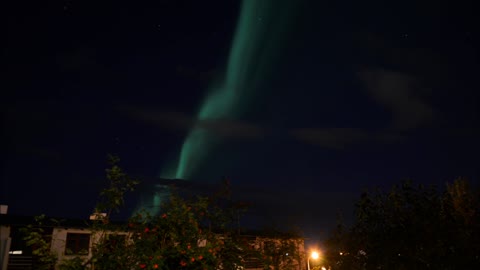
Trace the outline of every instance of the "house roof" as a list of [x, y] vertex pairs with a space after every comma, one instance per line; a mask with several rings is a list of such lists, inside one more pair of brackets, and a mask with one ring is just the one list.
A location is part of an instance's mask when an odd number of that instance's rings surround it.
[[[58, 217], [48, 217], [46, 216], [42, 219], [40, 227], [54, 227], [77, 228], [86, 228], [90, 227], [93, 223], [93, 221], [85, 219], [77, 219]], [[8, 225], [14, 227], [20, 227], [30, 225], [39, 225], [39, 222], [37, 220], [38, 217], [6, 214], [0, 214], [0, 224], [4, 225]], [[122, 224], [125, 222], [114, 221], [116, 222], [110, 222], [113, 224]]]
[[[77, 219], [57, 217], [44, 217], [40, 226], [38, 227], [45, 227], [56, 228], [60, 227], [69, 228], [75, 228], [84, 229], [92, 227], [93, 222], [92, 220], [82, 219]], [[282, 232], [277, 230], [271, 229], [266, 229], [262, 230], [241, 230], [240, 234], [246, 237], [255, 237], [278, 238], [291, 238], [304, 239], [299, 235], [294, 233], [286, 232]], [[35, 216], [28, 216], [5, 214], [0, 214], [0, 224], [15, 227], [23, 227], [29, 225], [38, 225], [38, 223]], [[123, 225], [127, 223], [124, 221], [110, 221], [109, 223], [113, 225]]]

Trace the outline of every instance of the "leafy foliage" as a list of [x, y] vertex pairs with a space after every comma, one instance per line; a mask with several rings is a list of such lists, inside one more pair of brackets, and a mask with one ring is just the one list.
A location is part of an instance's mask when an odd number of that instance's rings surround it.
[[23, 239], [26, 241], [26, 245], [33, 248], [32, 254], [37, 262], [36, 265], [37, 269], [42, 270], [49, 270], [53, 269], [56, 263], [58, 258], [55, 254], [51, 252], [50, 240], [48, 236], [46, 236], [44, 228], [44, 223], [46, 218], [44, 214], [39, 216], [35, 217], [35, 224], [30, 224], [24, 228], [21, 228], [21, 232], [25, 235]]
[[399, 186], [395, 186], [388, 194], [378, 190], [372, 193], [364, 192], [357, 204], [356, 211], [356, 220], [351, 228], [347, 228], [343, 225], [339, 224], [328, 242], [328, 250], [327, 257], [333, 269], [471, 269], [480, 266], [480, 217], [478, 195], [470, 189], [468, 182], [462, 179], [458, 179], [451, 184], [447, 184], [445, 192], [441, 193], [435, 187], [415, 186], [410, 182], [405, 182]]
[[100, 192], [100, 200], [97, 204], [95, 211], [97, 213], [105, 212], [110, 216], [113, 211], [119, 211], [124, 204], [125, 193], [134, 191], [135, 186], [139, 184], [139, 181], [132, 179], [117, 165], [120, 160], [118, 157], [111, 155], [108, 156], [110, 166], [112, 167], [106, 169], [106, 177], [109, 181], [109, 186]]
[[301, 244], [298, 237], [294, 236], [288, 237], [275, 237], [273, 241], [267, 241], [263, 251], [263, 256], [265, 265], [270, 268], [266, 269], [282, 269], [286, 270], [291, 269], [298, 269], [297, 262], [303, 262], [303, 254], [300, 253], [298, 249], [299, 244]]
[[[132, 191], [139, 182], [128, 177], [118, 165], [119, 158], [110, 156], [110, 168], [105, 171], [110, 185], [100, 193], [100, 201], [95, 209], [97, 216], [89, 228], [93, 240], [90, 255], [61, 261], [58, 265], [60, 270], [80, 270], [93, 269], [98, 270], [121, 269], [240, 269], [251, 259], [259, 261], [265, 268], [284, 269], [301, 258], [297, 248], [298, 242], [290, 242], [286, 239], [278, 240], [271, 250], [260, 245], [253, 246], [241, 233], [238, 223], [239, 216], [246, 211], [246, 204], [231, 201], [228, 181], [220, 191], [209, 197], [200, 196], [188, 199], [182, 197], [173, 189], [169, 201], [163, 204], [160, 214], [153, 216], [144, 211], [136, 214], [127, 221], [120, 224], [110, 221], [112, 212], [121, 210], [126, 192]], [[42, 248], [36, 250], [46, 262], [50, 268], [56, 264], [56, 257], [49, 257], [50, 244], [40, 240], [41, 231], [37, 234], [30, 231], [29, 235], [32, 243], [41, 244]], [[288, 252], [291, 257], [284, 257]]]
[[[228, 269], [234, 269], [242, 264], [243, 249], [240, 243], [236, 241], [238, 238], [235, 232], [229, 228], [227, 223], [229, 219], [215, 207], [210, 207], [208, 198], [199, 197], [195, 200], [189, 201], [183, 199], [175, 195], [163, 207], [162, 213], [158, 216], [151, 216], [147, 213], [138, 214], [131, 218], [128, 224], [128, 228], [123, 228], [122, 231], [128, 231], [126, 242], [114, 247], [107, 247], [109, 241], [103, 241], [98, 245], [93, 259], [96, 269], [111, 269], [116, 267], [128, 265], [143, 269], [210, 269], [222, 266]], [[219, 231], [203, 226], [207, 224], [213, 224]]]

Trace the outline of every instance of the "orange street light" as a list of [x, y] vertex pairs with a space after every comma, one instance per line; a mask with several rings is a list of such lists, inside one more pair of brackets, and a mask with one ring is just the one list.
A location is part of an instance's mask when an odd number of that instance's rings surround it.
[[314, 260], [318, 260], [320, 256], [319, 254], [320, 253], [316, 251], [312, 251], [308, 257], [307, 260], [307, 264], [308, 270], [310, 270], [310, 258]]

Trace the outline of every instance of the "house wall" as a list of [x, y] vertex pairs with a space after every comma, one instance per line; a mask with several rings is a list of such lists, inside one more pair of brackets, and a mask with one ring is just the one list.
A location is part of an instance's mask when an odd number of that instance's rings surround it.
[[[95, 244], [101, 237], [101, 232], [93, 232], [87, 229], [61, 228], [54, 228], [52, 234], [51, 251], [56, 254], [58, 258], [58, 262], [56, 268], [58, 270], [58, 265], [62, 263], [62, 261], [79, 257], [78, 255], [66, 255], [65, 253], [68, 233], [86, 233], [90, 234], [89, 251], [88, 255], [82, 256], [80, 257], [86, 260], [90, 259], [92, 255], [92, 248]], [[306, 264], [304, 258], [305, 252], [303, 239], [290, 239], [289, 242], [294, 241], [298, 254], [300, 254], [300, 259], [298, 260], [298, 264], [293, 268], [297, 270], [302, 270], [306, 269]], [[280, 240], [272, 238], [258, 237], [254, 237], [252, 243], [256, 249], [263, 249], [266, 242], [273, 242], [277, 245], [280, 245]], [[207, 242], [204, 240], [198, 242], [199, 246], [204, 246]], [[251, 270], [262, 269], [264, 268], [247, 268], [244, 270]]]
[[[11, 241], [10, 234], [10, 226], [6, 225], [0, 225], [0, 269], [2, 270], [6, 270], [7, 268], [8, 261], [9, 257], [9, 253]], [[8, 211], [8, 206], [6, 205], [0, 205], [0, 214], [2, 215], [6, 215]]]
[[0, 269], [5, 270], [7, 269], [7, 265], [8, 263], [10, 246], [11, 242], [10, 233], [10, 226], [8, 226], [0, 225]]
[[[285, 241], [289, 243], [294, 245], [297, 253], [299, 257], [298, 260], [294, 258], [293, 269], [298, 270], [302, 270], [306, 269], [305, 259], [305, 255], [304, 240], [302, 239], [293, 239], [283, 240], [275, 238], [261, 238], [262, 247], [263, 249], [265, 244], [269, 241], [274, 242], [277, 247], [281, 246], [282, 245], [282, 241]], [[285, 266], [284, 265], [280, 265], [281, 269]], [[285, 254], [283, 255], [287, 256], [291, 256], [292, 254], [289, 255]], [[288, 268], [291, 269], [293, 268]]]
[[[59, 228], [53, 228], [51, 248], [52, 253], [56, 254], [58, 259], [56, 270], [58, 266], [62, 261], [72, 259], [76, 257], [80, 257], [86, 260], [91, 259], [91, 250], [93, 242], [95, 238], [91, 231], [86, 229], [81, 229]], [[83, 256], [75, 255], [65, 255], [67, 235], [69, 233], [86, 233], [91, 234], [90, 238], [89, 249], [88, 255]]]
[[[56, 254], [58, 259], [56, 269], [58, 269], [60, 264], [64, 261], [78, 257], [82, 258], [86, 261], [92, 257], [92, 248], [100, 239], [102, 234], [105, 233], [110, 234], [108, 233], [122, 234], [127, 235], [127, 232], [93, 232], [87, 229], [63, 228], [54, 228], [53, 231], [52, 236], [51, 251]], [[88, 255], [80, 256], [82, 255], [66, 255], [65, 253], [66, 251], [67, 235], [69, 233], [90, 234], [90, 238], [88, 251]]]
[[[269, 242], [276, 251], [273, 252], [278, 256], [294, 256], [289, 258], [292, 260], [292, 265], [289, 265], [288, 269], [301, 270], [305, 270], [306, 268], [305, 254], [304, 241], [303, 239], [298, 239], [294, 238], [290, 239], [285, 239], [265, 237], [259, 237], [251, 236], [250, 244], [254, 249], [261, 250], [265, 250], [266, 247]], [[295, 251], [293, 251], [297, 254], [279, 254], [282, 249], [282, 243], [294, 246]], [[244, 270], [259, 270], [264, 269], [263, 266], [258, 265], [254, 261]], [[288, 261], [286, 257], [283, 257], [284, 261], [280, 263], [280, 270], [287, 267], [282, 263], [286, 263]]]

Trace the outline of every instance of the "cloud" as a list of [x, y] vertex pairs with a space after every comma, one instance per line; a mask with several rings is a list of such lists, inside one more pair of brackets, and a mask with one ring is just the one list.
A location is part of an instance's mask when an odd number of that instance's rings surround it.
[[332, 148], [341, 149], [353, 144], [371, 142], [393, 142], [402, 139], [402, 136], [397, 134], [379, 132], [381, 133], [371, 132], [363, 129], [347, 128], [298, 128], [290, 131], [290, 135], [300, 141], [315, 145], [318, 145], [327, 148]]
[[202, 128], [213, 132], [222, 136], [230, 137], [251, 138], [259, 138], [265, 136], [265, 129], [255, 125], [240, 122], [236, 121], [224, 120], [198, 120], [195, 124], [195, 128]]
[[259, 126], [231, 119], [196, 119], [196, 118], [183, 113], [171, 111], [161, 111], [135, 107], [130, 107], [122, 109], [122, 110], [127, 112], [130, 116], [148, 123], [155, 124], [171, 130], [175, 130], [190, 131], [194, 129], [201, 129], [210, 132], [214, 135], [230, 138], [243, 138], [254, 139], [261, 138], [266, 134], [266, 129]]
[[[467, 81], [473, 76], [473, 71], [469, 67], [476, 66], [477, 52], [471, 45], [460, 41], [451, 47], [432, 39], [422, 42], [412, 42], [411, 38], [418, 40], [414, 36], [407, 38], [402, 36], [401, 40], [365, 31], [359, 31], [354, 34], [351, 41], [357, 45], [358, 53], [362, 57], [361, 66], [374, 61], [375, 65], [381, 65], [405, 72], [417, 78], [421, 78], [422, 82], [438, 91], [438, 88], [443, 88], [447, 85], [450, 87], [458, 87]], [[456, 50], [453, 55], [450, 50]]]
[[153, 109], [129, 106], [120, 108], [122, 111], [127, 113], [129, 117], [173, 131], [177, 130], [182, 131], [189, 132], [195, 129], [200, 129], [208, 131], [213, 135], [227, 138], [244, 139], [258, 139], [276, 137], [284, 138], [286, 136], [295, 141], [332, 149], [341, 149], [354, 144], [371, 142], [378, 143], [391, 143], [402, 139], [403, 137], [397, 133], [392, 133], [385, 131], [374, 132], [363, 129], [355, 128], [294, 128], [285, 130], [268, 128], [253, 124], [234, 120], [224, 119], [210, 119], [198, 120], [193, 117], [183, 113], [171, 111], [161, 111]]
[[377, 68], [365, 70], [357, 73], [366, 86], [366, 88], [373, 98], [388, 109], [393, 113], [393, 119], [392, 128], [399, 130], [405, 130], [415, 128], [421, 126], [430, 122], [434, 116], [434, 112], [432, 107], [421, 99], [421, 93], [422, 89], [419, 82], [415, 78], [404, 73]]
[[359, 141], [363, 141], [367, 139], [368, 135], [363, 131], [359, 129], [343, 128], [300, 128], [291, 130], [290, 134], [295, 138], [301, 141], [329, 148], [342, 148], [349, 144]]

